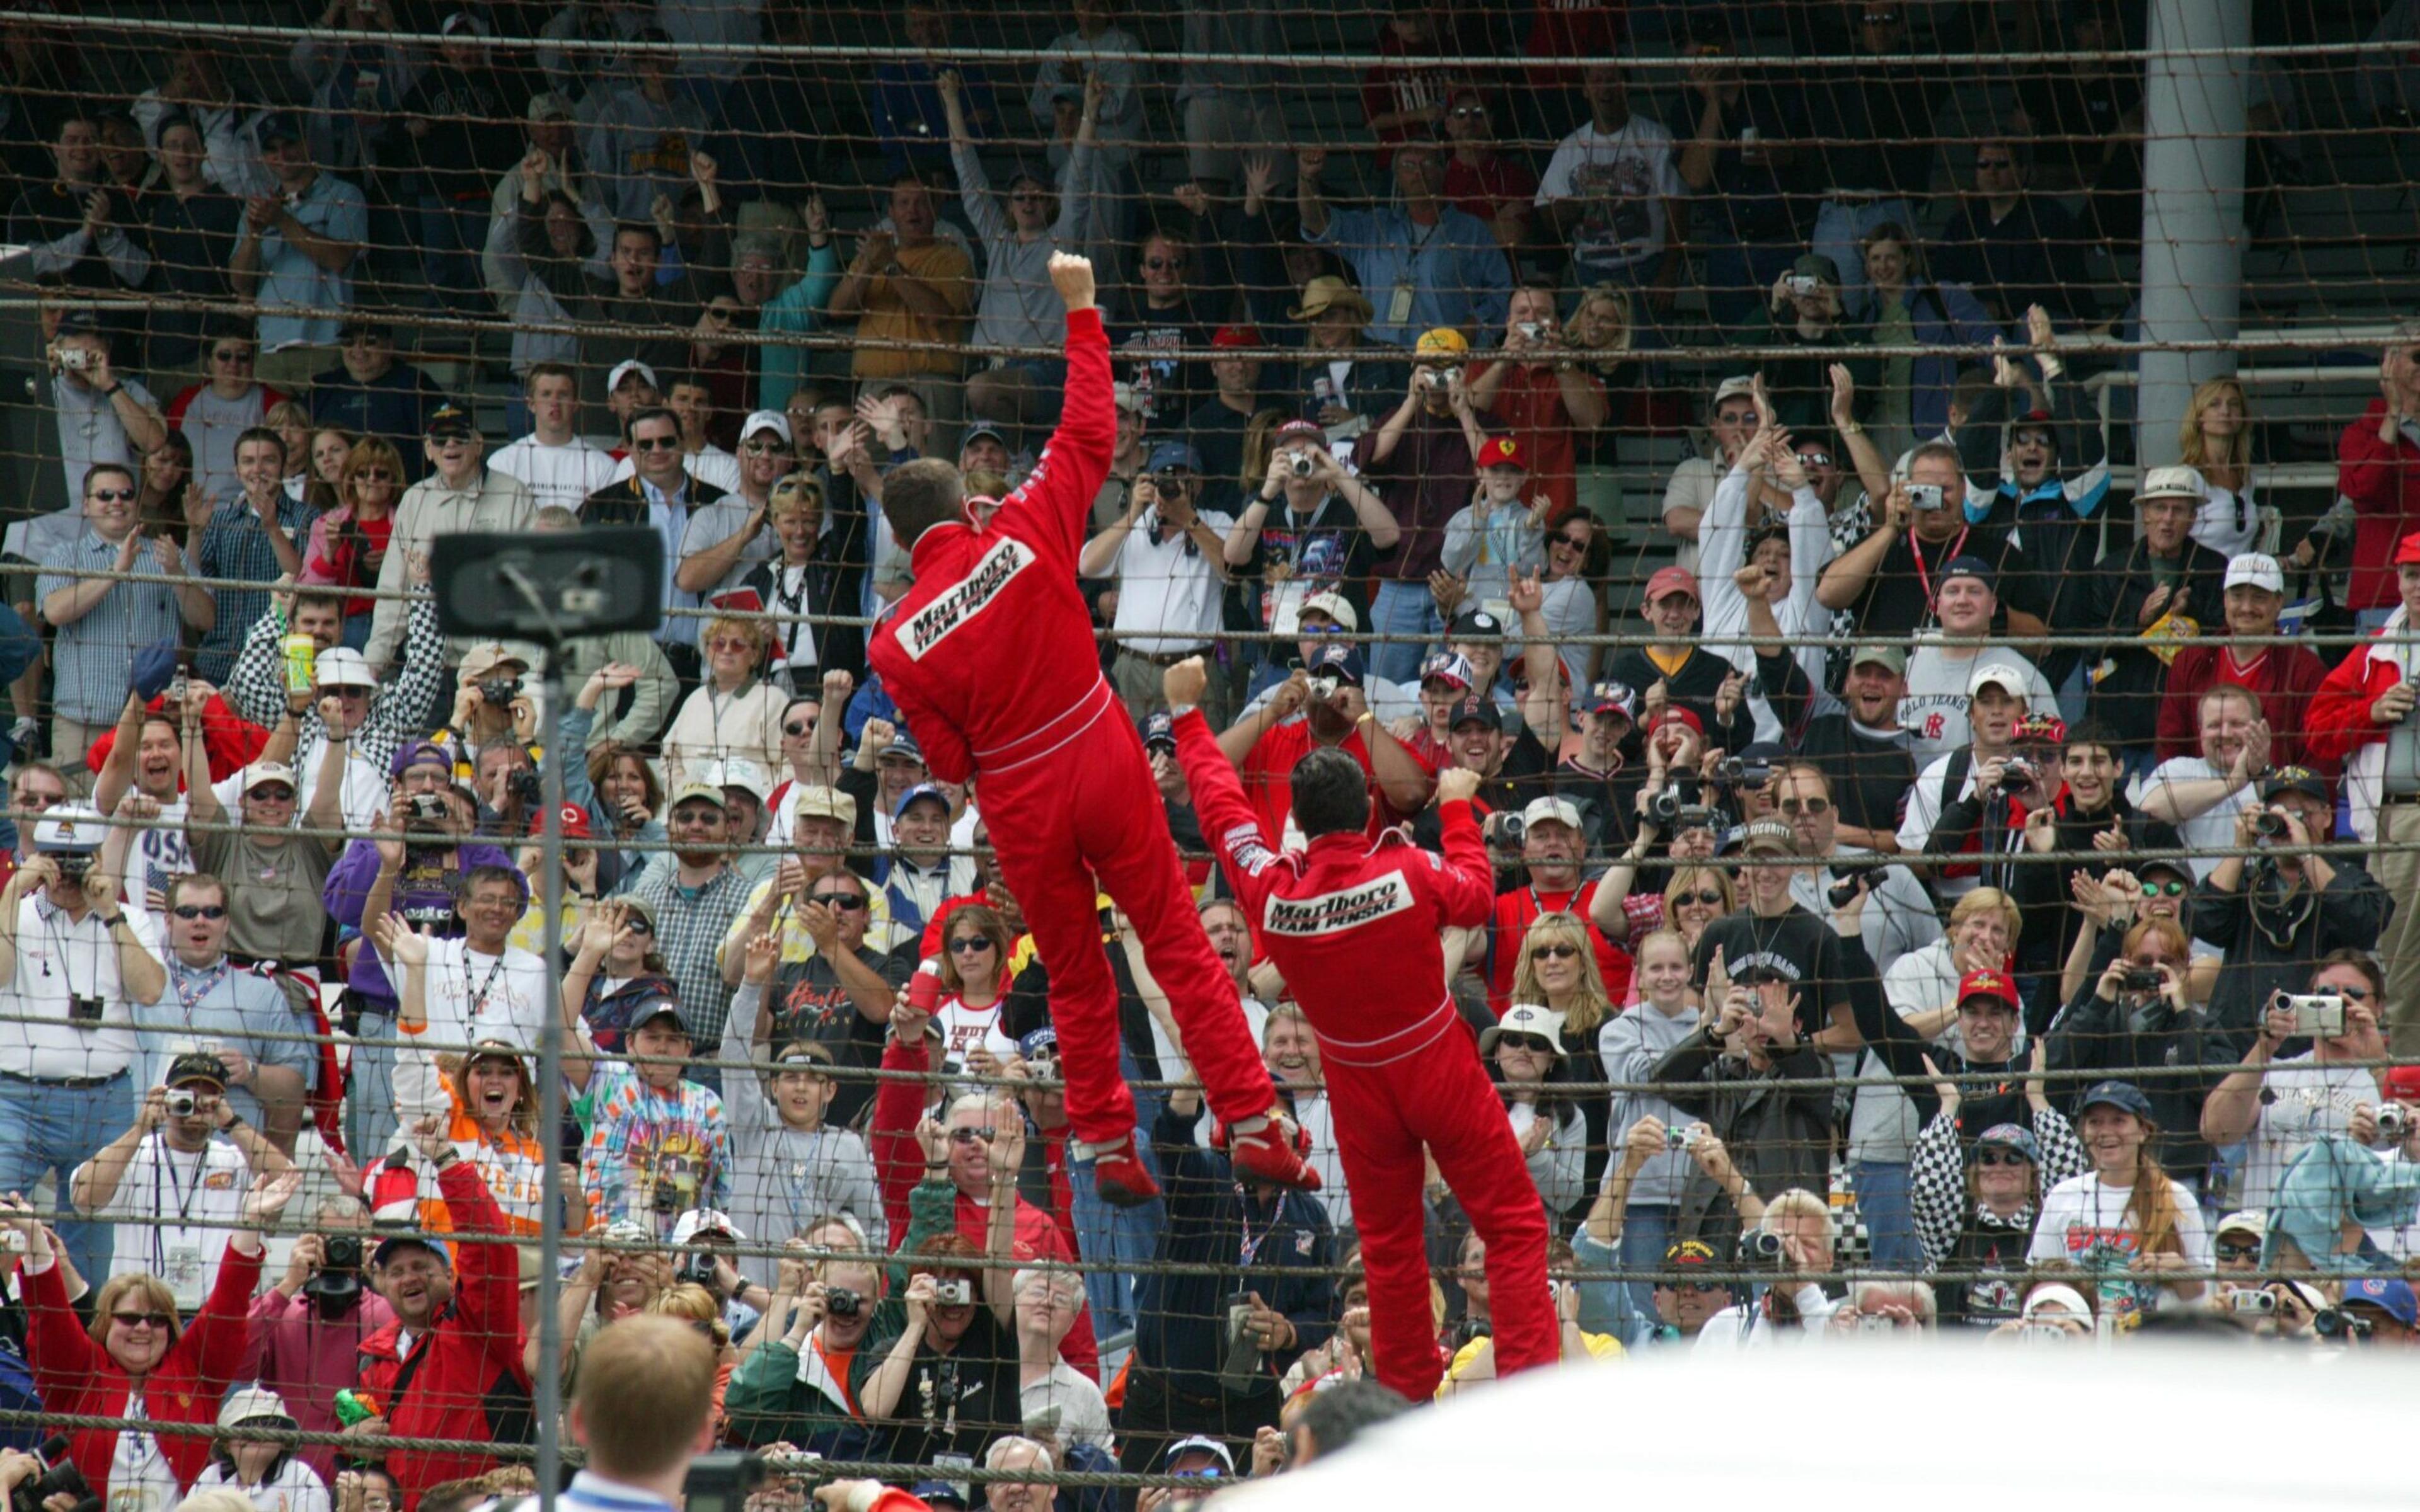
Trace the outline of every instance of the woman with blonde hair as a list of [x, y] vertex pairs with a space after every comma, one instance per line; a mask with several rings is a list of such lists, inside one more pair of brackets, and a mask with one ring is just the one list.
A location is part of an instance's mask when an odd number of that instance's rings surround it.
[[728, 1426], [726, 1400], [729, 1382], [737, 1363], [729, 1326], [724, 1319], [721, 1304], [705, 1286], [684, 1281], [657, 1293], [645, 1305], [644, 1312], [674, 1318], [690, 1323], [715, 1350], [716, 1363], [711, 1394], [711, 1414], [717, 1443], [721, 1443]]
[[799, 696], [818, 692], [821, 669], [830, 665], [839, 637], [858, 633], [809, 623], [810, 617], [832, 613], [839, 596], [838, 564], [822, 558], [825, 498], [822, 485], [806, 472], [792, 472], [775, 483], [768, 503], [768, 521], [779, 545], [778, 555], [754, 564], [741, 585], [755, 592], [767, 610], [780, 617], [770, 623], [774, 648], [766, 676]]
[[1276, 430], [1295, 417], [1284, 409], [1270, 408], [1257, 410], [1248, 422], [1241, 446], [1243, 463], [1234, 483], [1240, 499], [1249, 499], [1256, 494], [1265, 481]]
[[1737, 892], [1730, 872], [1714, 866], [1683, 866], [1673, 869], [1663, 891], [1664, 926], [1678, 933], [1693, 953], [1700, 937], [1711, 921], [1737, 911]]
[[[1593, 1080], [1600, 1062], [1597, 1050], [1600, 1030], [1618, 1012], [1606, 987], [1587, 923], [1571, 912], [1550, 912], [1540, 915], [1525, 933], [1515, 963], [1512, 996], [1513, 1003], [1541, 1005], [1559, 1016], [1560, 1055], [1556, 1071], [1557, 1080]], [[1610, 1097], [1599, 1091], [1575, 1097], [1586, 1124], [1587, 1181], [1593, 1182], [1603, 1168], [1611, 1107]]]
[[769, 640], [768, 621], [725, 615], [707, 620], [701, 639], [707, 677], [683, 702], [661, 744], [665, 783], [673, 791], [703, 778], [707, 763], [739, 758], [753, 762], [762, 773], [783, 770], [781, 718], [790, 698], [787, 690], [761, 677]]
[[2153, 1151], [2159, 1131], [2146, 1095], [2132, 1083], [2111, 1080], [2093, 1085], [2080, 1099], [2076, 1125], [2092, 1168], [2058, 1183], [2045, 1197], [2027, 1256], [2028, 1262], [2066, 1261], [2098, 1275], [2102, 1308], [2120, 1312], [2151, 1310], [2164, 1289], [2187, 1302], [2199, 1299], [2207, 1284], [2190, 1275], [2210, 1271], [2215, 1257], [2195, 1195], [2167, 1176]]
[[[383, 438], [370, 435], [353, 443], [336, 471], [334, 509], [312, 522], [297, 582], [365, 591], [374, 588], [383, 563], [404, 485], [402, 461], [395, 447]], [[365, 596], [347, 596], [344, 610], [347, 620], [346, 643], [357, 649], [367, 640], [375, 600]]]
[[2196, 471], [2205, 490], [2189, 532], [2193, 540], [2224, 557], [2231, 557], [2256, 549], [2261, 528], [2251, 479], [2251, 424], [2246, 393], [2237, 378], [2222, 377], [2200, 383], [2192, 393], [2179, 429], [2179, 462]]
[[286, 464], [288, 470], [285, 482], [285, 492], [299, 501], [306, 501], [308, 487], [313, 476], [310, 445], [314, 432], [314, 424], [304, 405], [293, 399], [287, 399], [269, 407], [260, 424], [277, 432], [286, 449]]

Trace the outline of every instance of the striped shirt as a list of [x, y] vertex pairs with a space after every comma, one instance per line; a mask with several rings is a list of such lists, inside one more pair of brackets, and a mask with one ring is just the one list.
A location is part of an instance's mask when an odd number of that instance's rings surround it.
[[[731, 989], [724, 984], [717, 960], [718, 949], [746, 903], [751, 890], [749, 883], [726, 865], [713, 879], [695, 888], [679, 886], [671, 868], [653, 871], [630, 894], [650, 905], [656, 918], [656, 940], [689, 1020], [693, 1048], [718, 1046], [728, 1016]], [[707, 1067], [687, 1072], [695, 1080], [719, 1089], [719, 1075]]]
[[[269, 609], [269, 589], [283, 570], [260, 519], [240, 493], [219, 506], [204, 529], [196, 557], [202, 577], [248, 580], [264, 585], [258, 589], [213, 589], [218, 612], [212, 628], [203, 637], [196, 659], [196, 671], [214, 684], [225, 684], [245, 637]], [[323, 511], [282, 492], [278, 496], [278, 519], [299, 552], [312, 524]]]
[[[85, 615], [57, 629], [54, 646], [54, 712], [84, 725], [114, 723], [123, 708], [130, 687], [132, 657], [138, 650], [178, 637], [181, 623], [174, 592], [163, 583], [117, 582]], [[115, 572], [119, 545], [103, 538], [88, 525], [74, 541], [43, 556], [36, 591], [37, 603], [82, 580], [86, 574]], [[159, 564], [146, 551], [132, 570], [155, 573]]]

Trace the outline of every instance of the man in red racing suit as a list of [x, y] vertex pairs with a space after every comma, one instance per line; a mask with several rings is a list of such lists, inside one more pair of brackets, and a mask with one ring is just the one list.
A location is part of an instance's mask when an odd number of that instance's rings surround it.
[[1317, 1179], [1294, 1149], [1290, 1128], [1272, 1128], [1273, 1092], [1235, 991], [1200, 925], [1140, 738], [1105, 680], [1076, 568], [1094, 501], [1110, 464], [1115, 426], [1110, 363], [1088, 260], [1062, 254], [1049, 260], [1051, 281], [1067, 307], [1067, 369], [1062, 421], [1023, 485], [997, 506], [964, 499], [958, 471], [934, 458], [907, 463], [886, 477], [882, 506], [896, 539], [908, 545], [914, 584], [870, 642], [869, 659], [939, 779], [973, 779], [1003, 880], [1018, 901], [1049, 974], [1069, 1121], [1106, 1199], [1133, 1204], [1158, 1194], [1136, 1149], [1133, 1099], [1119, 1073], [1118, 1007], [1095, 906], [1105, 890], [1133, 921], [1213, 1111], [1234, 1131], [1231, 1153], [1237, 1165], [1275, 1184], [1316, 1188]]
[[1560, 1334], [1545, 1273], [1548, 1227], [1521, 1150], [1466, 1025], [1446, 990], [1440, 929], [1483, 925], [1495, 906], [1493, 872], [1469, 806], [1478, 775], [1448, 769], [1438, 782], [1443, 857], [1412, 846], [1399, 830], [1367, 840], [1367, 778], [1356, 762], [1334, 748], [1311, 752], [1292, 773], [1293, 816], [1309, 839], [1306, 852], [1274, 850], [1231, 764], [1196, 707], [1207, 679], [1201, 660], [1189, 658], [1163, 674], [1181, 762], [1201, 824], [1270, 958], [1317, 1034], [1338, 1145], [1362, 1242], [1371, 1311], [1372, 1367], [1382, 1381], [1418, 1402], [1433, 1396], [1442, 1373], [1431, 1320], [1423, 1230], [1424, 1144], [1484, 1241], [1497, 1373], [1554, 1364]]

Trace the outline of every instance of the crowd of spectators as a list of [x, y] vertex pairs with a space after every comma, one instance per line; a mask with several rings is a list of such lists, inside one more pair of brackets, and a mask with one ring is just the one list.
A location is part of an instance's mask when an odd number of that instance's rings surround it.
[[[1838, 1343], [1867, 1332], [2102, 1340], [2163, 1325], [2371, 1349], [2419, 1337], [2420, 1010], [2420, 332], [2382, 347], [2376, 399], [2341, 427], [2335, 509], [2281, 525], [2237, 380], [2196, 389], [2171, 465], [2126, 471], [2084, 401], [2092, 330], [2131, 321], [2126, 196], [2139, 187], [2140, 85], [2086, 65], [2013, 79], [2014, 113], [1949, 148], [1947, 92], [1913, 69], [1902, 6], [1795, 7], [1803, 73], [1741, 66], [1731, 7], [1659, 17], [1652, 45], [1690, 57], [1677, 108], [1619, 64], [1621, 8], [1543, 6], [1525, 41], [1415, 0], [1389, 6], [1351, 145], [1295, 140], [1275, 5], [1184, 0], [1187, 54], [1264, 58], [1156, 67], [1109, 0], [1082, 0], [1030, 74], [937, 60], [961, 18], [907, 0], [897, 56], [836, 87], [814, 7], [332, 0], [256, 99], [223, 45], [180, 33], [131, 98], [90, 87], [60, 28], [7, 23], [8, 237], [45, 299], [43, 424], [66, 489], [9, 514], [0, 655], [13, 716], [0, 849], [0, 1214], [16, 1237], [0, 1335], [42, 1409], [127, 1421], [70, 1431], [64, 1458], [119, 1512], [230, 1489], [261, 1512], [457, 1512], [531, 1439], [534, 1386], [634, 1314], [678, 1318], [715, 1346], [714, 1432], [727, 1443], [930, 1468], [926, 1502], [968, 1501], [965, 1472], [1118, 1468], [1226, 1480], [1332, 1448], [1378, 1414], [1353, 1211], [1311, 1028], [1214, 870], [1174, 751], [1163, 672], [1206, 657], [1205, 710], [1267, 831], [1287, 829], [1292, 767], [1334, 746], [1368, 772], [1373, 824], [1437, 844], [1436, 777], [1474, 771], [1498, 897], [1486, 926], [1448, 932], [1448, 981], [1551, 1220], [1564, 1358]], [[1101, 921], [1156, 1201], [1112, 1207], [1067, 1132], [1047, 968], [992, 866], [979, 788], [938, 781], [864, 654], [911, 568], [878, 508], [892, 469], [937, 455], [999, 500], [1039, 465], [1064, 377], [1050, 253], [1095, 258], [1118, 370], [1116, 451], [1080, 557], [1108, 681], [1140, 731], [1212, 939], [1325, 1185], [1308, 1194], [1235, 1180], [1142, 948], [1114, 911]], [[573, 641], [550, 707], [537, 647], [442, 635], [428, 578], [439, 536], [651, 526], [665, 543], [661, 628]], [[1484, 1248], [1442, 1179], [1425, 1192], [1447, 1394], [1493, 1377]], [[1623, 450], [1680, 408], [1705, 428], [1644, 517], [1622, 502]], [[2122, 45], [2140, 8], [2083, 0], [2044, 22], [2052, 51]], [[551, 1215], [568, 1233], [557, 1359], [537, 1346], [538, 1236]], [[444, 335], [462, 316], [510, 328], [505, 396]], [[560, 1037], [566, 1119], [545, 1126], [537, 1045]], [[1712, 340], [1706, 393], [1676, 393], [1668, 355]], [[1035, 1512], [1053, 1489], [998, 1479], [973, 1504]], [[1163, 149], [1186, 169], [1164, 202], [1140, 176]], [[247, 1440], [262, 1425], [345, 1434], [338, 1444]], [[569, 846], [552, 879], [535, 838], [551, 816]], [[541, 890], [564, 897], [551, 972]]]

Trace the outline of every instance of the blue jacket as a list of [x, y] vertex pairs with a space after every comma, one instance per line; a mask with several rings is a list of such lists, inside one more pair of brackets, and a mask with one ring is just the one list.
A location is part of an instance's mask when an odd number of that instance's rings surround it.
[[[1998, 331], [1980, 302], [1962, 285], [1917, 282], [1913, 283], [1900, 297], [1900, 305], [1909, 312], [1915, 344], [1924, 347], [1987, 347]], [[1947, 427], [1950, 400], [1961, 367], [1984, 360], [1979, 356], [1931, 349], [1915, 357], [1910, 374], [1912, 427], [1919, 438], [1937, 436]]]

